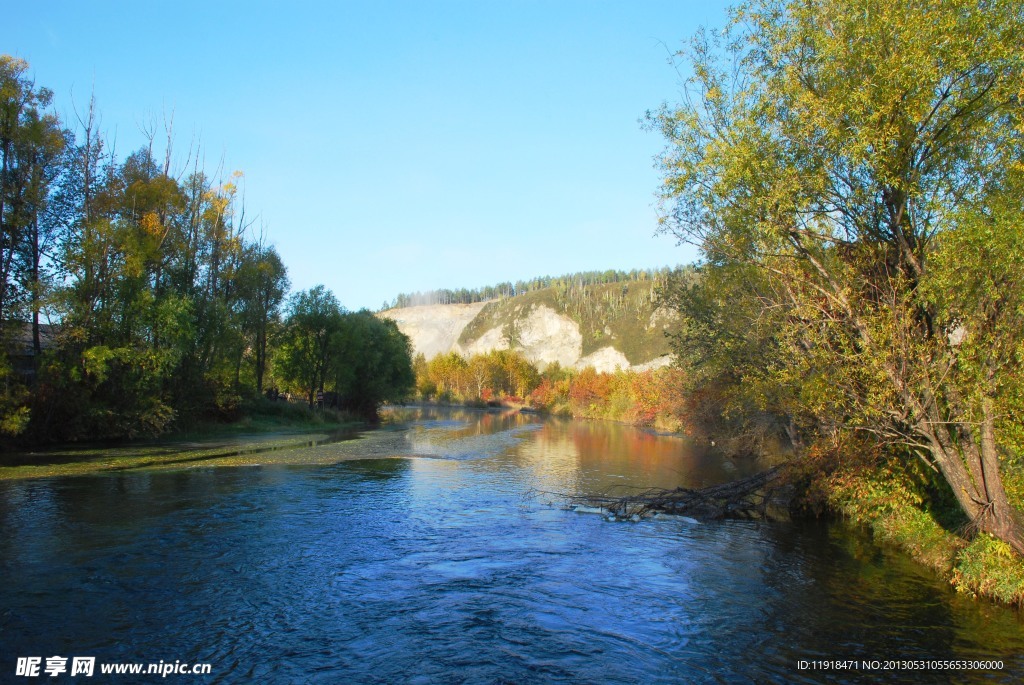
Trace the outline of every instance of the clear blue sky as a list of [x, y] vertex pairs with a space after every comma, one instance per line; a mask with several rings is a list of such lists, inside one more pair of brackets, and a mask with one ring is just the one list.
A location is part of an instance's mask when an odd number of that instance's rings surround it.
[[710, 1], [531, 2], [503, 1], [263, 3], [199, 2], [26, 2], [10, 4], [0, 25], [0, 51], [27, 59], [38, 84], [55, 90], [55, 107], [70, 119], [94, 90], [105, 133], [115, 135], [120, 156], [142, 145], [141, 127], [173, 111], [176, 156], [181, 162], [193, 141], [200, 143], [208, 172], [243, 170], [246, 212], [256, 216], [288, 265], [294, 290], [325, 283], [347, 308], [376, 308], [400, 292], [476, 286], [583, 270], [644, 268], [690, 262], [696, 253], [655, 234], [658, 173], [652, 164], [664, 141], [638, 124], [645, 111], [679, 98], [679, 76], [667, 59], [701, 25], [722, 26], [726, 5]]

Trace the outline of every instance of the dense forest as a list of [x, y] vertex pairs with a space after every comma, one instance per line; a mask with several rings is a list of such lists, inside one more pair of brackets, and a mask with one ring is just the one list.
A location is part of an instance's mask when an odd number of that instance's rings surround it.
[[382, 401], [403, 396], [412, 385], [409, 343], [396, 327], [365, 312], [349, 314], [322, 286], [289, 298], [287, 270], [276, 250], [253, 227], [238, 196], [238, 173], [216, 180], [200, 167], [196, 150], [180, 168], [172, 168], [170, 129], [162, 159], [155, 158], [155, 131], [148, 136], [148, 144], [120, 159], [101, 131], [94, 101], [70, 123], [50, 112], [53, 93], [31, 81], [26, 61], [0, 55], [0, 434], [25, 441], [115, 438], [158, 433], [202, 419], [236, 418], [243, 403], [259, 397], [271, 387], [298, 392], [312, 404], [320, 390], [334, 391], [334, 404], [371, 418]]

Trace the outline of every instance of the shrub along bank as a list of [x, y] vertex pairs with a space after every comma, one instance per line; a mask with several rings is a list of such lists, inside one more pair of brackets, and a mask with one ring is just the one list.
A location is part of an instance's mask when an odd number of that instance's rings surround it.
[[[855, 525], [867, 526], [876, 540], [898, 546], [918, 561], [936, 570], [959, 592], [993, 599], [1013, 605], [1024, 606], [1024, 566], [1020, 558], [1008, 544], [986, 533], [974, 530], [946, 489], [925, 466], [887, 457], [872, 465], [855, 464], [842, 466], [818, 476], [812, 487], [821, 497], [820, 501]], [[1017, 466], [1005, 470], [1007, 485], [1013, 488], [1012, 501], [1020, 503], [1024, 494], [1024, 471]]]
[[499, 403], [527, 407], [555, 415], [610, 420], [675, 432], [684, 430], [692, 424], [687, 419], [689, 407], [679, 369], [669, 367], [643, 371], [618, 370], [612, 373], [598, 372], [589, 367], [582, 370], [564, 368], [556, 363], [540, 370], [516, 351], [500, 350], [465, 358], [454, 352], [437, 356], [429, 362], [420, 354], [414, 362], [417, 392], [421, 400], [473, 404]]

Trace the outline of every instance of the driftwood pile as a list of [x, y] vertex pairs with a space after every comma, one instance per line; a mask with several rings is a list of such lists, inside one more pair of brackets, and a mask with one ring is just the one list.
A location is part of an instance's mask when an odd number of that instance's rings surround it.
[[598, 509], [610, 516], [620, 519], [639, 518], [657, 513], [687, 516], [703, 520], [730, 518], [769, 518], [769, 506], [774, 500], [783, 473], [788, 464], [781, 464], [746, 478], [718, 485], [702, 488], [651, 489], [625, 496], [606, 496], [600, 495], [568, 496], [569, 504], [576, 509]]

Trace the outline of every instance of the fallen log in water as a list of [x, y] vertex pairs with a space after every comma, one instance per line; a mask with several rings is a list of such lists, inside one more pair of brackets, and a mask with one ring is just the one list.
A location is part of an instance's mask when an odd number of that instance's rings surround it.
[[566, 497], [570, 504], [578, 510], [585, 508], [602, 511], [617, 518], [629, 518], [642, 517], [658, 513], [689, 516], [699, 519], [744, 518], [768, 518], [768, 509], [778, 488], [781, 477], [788, 465], [784, 463], [740, 480], [703, 488], [652, 489], [624, 496], [587, 495]]

